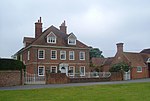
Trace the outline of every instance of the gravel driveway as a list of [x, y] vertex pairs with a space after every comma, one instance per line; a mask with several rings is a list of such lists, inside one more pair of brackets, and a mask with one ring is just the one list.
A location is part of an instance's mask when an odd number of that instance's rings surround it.
[[40, 85], [28, 85], [18, 86], [4, 87], [0, 87], [0, 90], [18, 90], [33, 89], [48, 88], [57, 88], [64, 87], [79, 86], [84, 86], [95, 85], [99, 85], [103, 84], [101, 85], [110, 84], [118, 84], [129, 83], [144, 82], [150, 82], [150, 78], [146, 78], [148, 79], [139, 79], [135, 80], [121, 81], [116, 81], [102, 82], [96, 82], [82, 83], [76, 83], [62, 84], [54, 84]]

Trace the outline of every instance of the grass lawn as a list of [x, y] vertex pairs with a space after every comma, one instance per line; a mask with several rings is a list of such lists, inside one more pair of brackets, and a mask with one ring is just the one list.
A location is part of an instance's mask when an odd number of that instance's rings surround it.
[[55, 88], [46, 88], [42, 89], [26, 90], [5, 91], [0, 91], [0, 101], [150, 101], [150, 82], [146, 83], [138, 83], [124, 84], [106, 85], [97, 85], [91, 86], [77, 87], [73, 87]]

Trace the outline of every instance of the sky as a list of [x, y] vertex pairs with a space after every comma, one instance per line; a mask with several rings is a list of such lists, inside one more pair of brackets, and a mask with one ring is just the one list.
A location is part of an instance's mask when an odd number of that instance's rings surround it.
[[99, 48], [103, 52], [102, 54], [106, 57], [111, 57], [115, 55], [116, 51], [116, 44], [122, 42], [120, 43], [124, 43], [124, 51], [135, 52], [139, 52], [144, 49], [150, 48], [150, 0], [0, 0], [0, 58], [8, 58], [10, 57], [23, 47], [23, 37], [34, 37], [34, 33], [35, 23], [40, 17], [42, 17], [43, 27], [43, 32], [47, 28], [53, 25], [58, 28], [65, 19], [67, 27], [67, 32], [69, 33], [73, 32], [76, 35], [77, 39], [89, 46], [91, 46], [94, 48]]

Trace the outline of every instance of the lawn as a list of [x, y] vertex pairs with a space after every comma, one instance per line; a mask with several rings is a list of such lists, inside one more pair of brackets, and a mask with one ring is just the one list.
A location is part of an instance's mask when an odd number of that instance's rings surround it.
[[55, 88], [46, 88], [42, 89], [24, 90], [6, 91], [0, 91], [0, 101], [150, 101], [150, 82], [146, 83], [138, 83], [124, 84], [106, 85], [97, 85], [91, 86], [77, 87], [73, 87]]

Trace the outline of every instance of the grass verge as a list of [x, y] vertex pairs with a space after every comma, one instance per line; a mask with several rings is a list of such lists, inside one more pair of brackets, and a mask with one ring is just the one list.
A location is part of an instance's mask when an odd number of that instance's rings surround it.
[[106, 85], [97, 85], [91, 86], [73, 87], [55, 88], [34, 89], [30, 90], [23, 90], [5, 91], [0, 91], [0, 101], [150, 101], [150, 82], [146, 82], [148, 83], [138, 83], [124, 84]]

